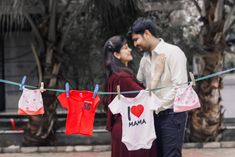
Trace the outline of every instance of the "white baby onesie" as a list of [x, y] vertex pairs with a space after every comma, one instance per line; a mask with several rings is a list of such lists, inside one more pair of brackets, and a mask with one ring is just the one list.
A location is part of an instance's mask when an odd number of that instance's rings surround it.
[[33, 90], [24, 88], [21, 96], [18, 103], [18, 114], [25, 115], [34, 115], [43, 114], [44, 112], [43, 101], [42, 96], [40, 90], [40, 89]]
[[153, 94], [150, 96], [148, 91], [142, 90], [141, 90], [139, 94], [134, 98], [128, 98], [121, 95], [119, 100], [117, 95], [109, 105], [109, 107], [112, 113], [116, 114], [120, 113], [122, 118], [122, 141], [126, 146], [128, 150], [137, 150], [142, 148], [146, 149], [150, 149], [152, 145], [152, 143], [156, 137], [154, 126], [154, 122], [153, 111], [158, 109], [160, 107], [159, 104], [159, 99]]

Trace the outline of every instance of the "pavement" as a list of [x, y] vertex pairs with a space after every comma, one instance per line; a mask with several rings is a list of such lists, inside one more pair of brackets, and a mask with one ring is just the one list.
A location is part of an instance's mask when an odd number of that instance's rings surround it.
[[183, 157], [234, 157], [235, 155], [235, 148], [218, 148], [208, 149], [202, 148], [204, 149], [184, 149], [183, 152]]
[[[53, 153], [55, 152], [39, 153], [8, 153], [0, 154], [0, 157], [54, 157], [52, 156], [61, 157], [109, 157], [111, 156], [111, 152], [109, 151], [99, 151], [97, 152], [61, 152]], [[235, 148], [212, 148], [208, 149], [203, 148], [199, 149], [183, 149], [183, 157], [234, 157], [235, 155]]]

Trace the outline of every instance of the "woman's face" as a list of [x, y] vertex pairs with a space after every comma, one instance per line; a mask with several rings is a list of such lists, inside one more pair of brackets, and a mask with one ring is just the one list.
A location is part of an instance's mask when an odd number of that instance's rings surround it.
[[130, 49], [127, 43], [125, 44], [121, 47], [121, 48], [119, 53], [115, 53], [115, 56], [123, 63], [127, 66], [129, 61], [133, 60], [132, 53], [131, 55], [132, 49]]

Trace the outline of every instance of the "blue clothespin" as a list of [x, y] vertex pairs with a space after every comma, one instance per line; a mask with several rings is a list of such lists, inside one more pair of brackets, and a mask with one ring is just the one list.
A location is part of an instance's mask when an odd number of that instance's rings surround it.
[[20, 87], [19, 90], [23, 90], [23, 88], [25, 84], [26, 78], [27, 78], [24, 74], [24, 78], [23, 76], [20, 86], [19, 84]]
[[67, 81], [65, 84], [66, 94], [67, 99], [69, 96], [69, 83]]
[[99, 85], [97, 84], [96, 84], [93, 94], [92, 98], [94, 99], [95, 98], [97, 94], [99, 89]]

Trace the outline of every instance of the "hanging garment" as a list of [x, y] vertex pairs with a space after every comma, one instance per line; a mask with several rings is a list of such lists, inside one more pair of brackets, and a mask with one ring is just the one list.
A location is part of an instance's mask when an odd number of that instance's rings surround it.
[[117, 114], [120, 113], [122, 118], [122, 141], [126, 146], [128, 150], [137, 150], [142, 148], [146, 149], [150, 149], [152, 145], [152, 143], [156, 137], [154, 126], [154, 124], [153, 111], [159, 108], [160, 106], [158, 105], [159, 99], [153, 94], [149, 97], [149, 92], [144, 90], [141, 90], [139, 94], [134, 98], [128, 98], [121, 95], [120, 99], [119, 100], [117, 95], [109, 105], [110, 110], [113, 114]]
[[100, 99], [97, 94], [94, 99], [92, 98], [93, 94], [93, 92], [89, 91], [84, 91], [70, 90], [69, 93], [69, 97], [67, 98], [65, 92], [61, 94], [57, 97], [62, 106], [63, 107], [67, 109], [68, 111], [66, 122], [66, 129], [65, 133], [68, 134], [79, 134], [89, 136], [91, 136], [93, 132], [93, 127], [95, 115], [96, 108], [97, 108], [100, 101]]
[[40, 89], [33, 90], [25, 88], [24, 88], [21, 96], [18, 103], [18, 114], [23, 115], [35, 115], [44, 114], [43, 100], [42, 97]]
[[173, 105], [174, 111], [175, 112], [182, 112], [187, 111], [201, 107], [199, 99], [197, 95], [197, 94], [192, 87], [192, 85], [188, 85], [187, 87], [180, 87], [177, 91]]

